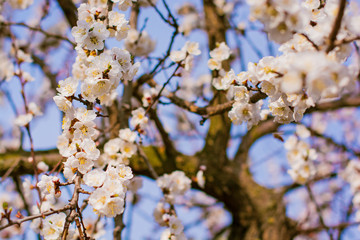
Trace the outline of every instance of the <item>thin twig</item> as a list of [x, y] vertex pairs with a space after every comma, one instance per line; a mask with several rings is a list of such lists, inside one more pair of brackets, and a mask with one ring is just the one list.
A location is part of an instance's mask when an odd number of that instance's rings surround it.
[[0, 181], [1, 184], [7, 177], [8, 177], [18, 164], [20, 162], [21, 158], [20, 158], [16, 160], [13, 164], [5, 173], [2, 177]]
[[307, 190], [311, 201], [315, 204], [316, 210], [318, 214], [319, 218], [319, 221], [323, 228], [326, 229], [328, 234], [330, 238], [330, 240], [333, 240], [333, 236], [330, 232], [330, 230], [328, 226], [326, 225], [323, 217], [322, 212], [319, 205], [317, 203], [310, 186], [308, 185], [310, 184], [305, 184], [305, 186]]
[[340, 1], [337, 15], [331, 32], [329, 38], [329, 42], [327, 50], [326, 48], [326, 53], [328, 53], [335, 48], [335, 42], [337, 35], [340, 30], [341, 25], [347, 1], [348, 0], [338, 0]]
[[69, 43], [74, 47], [76, 46], [76, 44], [67, 38], [61, 35], [54, 34], [47, 32], [42, 29], [37, 27], [33, 27], [28, 25], [24, 23], [8, 22], [1, 22], [0, 25], [9, 26], [20, 26], [25, 27], [33, 31], [41, 32], [42, 33], [46, 36], [52, 38], [54, 38], [65, 41]]
[[66, 211], [67, 209], [68, 211], [71, 207], [70, 205], [66, 205], [66, 206], [60, 209], [55, 210], [51, 210], [38, 214], [22, 218], [23, 219], [15, 220], [11, 220], [9, 223], [5, 225], [0, 227], [0, 231], [6, 228], [11, 226], [16, 225], [20, 226], [22, 223], [39, 218], [43, 218], [43, 217]]

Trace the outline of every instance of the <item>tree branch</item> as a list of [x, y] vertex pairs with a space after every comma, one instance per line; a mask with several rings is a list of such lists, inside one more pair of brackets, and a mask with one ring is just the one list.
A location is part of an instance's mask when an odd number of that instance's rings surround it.
[[72, 27], [76, 26], [77, 22], [77, 9], [75, 5], [72, 0], [57, 0], [57, 1], [63, 12], [70, 26]]
[[339, 6], [337, 15], [331, 32], [329, 36], [329, 43], [327, 49], [326, 48], [326, 53], [328, 53], [332, 50], [334, 49], [335, 45], [336, 38], [339, 31], [340, 31], [342, 20], [344, 13], [347, 1], [348, 0], [339, 0]]

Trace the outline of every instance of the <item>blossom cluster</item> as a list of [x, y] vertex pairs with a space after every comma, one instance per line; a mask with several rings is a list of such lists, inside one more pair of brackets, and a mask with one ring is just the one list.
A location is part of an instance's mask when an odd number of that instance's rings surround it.
[[266, 94], [270, 99], [268, 106], [271, 114], [275, 117], [274, 120], [281, 123], [288, 123], [294, 121], [300, 121], [308, 108], [313, 106], [320, 101], [325, 99], [329, 99], [340, 96], [345, 93], [351, 91], [350, 87], [355, 82], [355, 77], [348, 67], [332, 59], [323, 52], [311, 51], [303, 51], [305, 52], [289, 53], [276, 57], [265, 57], [256, 64], [249, 62], [248, 71], [244, 73], [245, 78], [254, 85], [259, 87], [260, 91]]
[[[11, 48], [10, 55], [16, 59], [17, 68], [4, 51], [0, 51], [0, 55], [2, 62], [0, 66], [0, 79], [4, 80], [9, 83], [15, 75], [20, 81], [21, 85], [25, 86], [28, 83], [34, 81], [34, 77], [30, 73], [25, 71], [20, 68], [24, 63], [31, 63], [34, 61], [29, 54], [18, 48], [23, 44], [20, 40], [15, 42], [17, 43]], [[35, 102], [37, 101], [27, 102], [25, 109], [25, 114], [19, 114], [14, 121], [15, 125], [22, 127], [27, 126], [31, 122], [34, 117], [41, 116], [42, 114], [40, 106]], [[13, 47], [16, 45], [18, 47]]]
[[287, 156], [291, 169], [287, 172], [292, 178], [295, 182], [302, 184], [306, 183], [310, 179], [315, 176], [316, 170], [314, 162], [317, 158], [317, 153], [315, 149], [311, 148], [309, 144], [303, 140], [310, 136], [310, 132], [306, 128], [304, 125], [298, 125], [297, 128], [296, 134], [289, 137], [286, 141], [284, 145], [287, 151]]
[[[328, 1], [321, 5], [320, 1], [249, 1], [251, 18], [260, 20], [263, 24], [271, 39], [283, 44], [278, 49], [283, 53], [277, 57], [270, 56], [264, 57], [257, 63], [250, 62], [246, 71], [236, 74], [234, 70], [224, 71], [221, 62], [229, 58], [229, 48], [223, 43], [209, 53], [211, 57], [208, 62], [209, 69], [218, 71], [219, 77], [213, 79], [213, 86], [218, 90], [227, 91], [229, 99], [234, 99], [233, 107], [229, 113], [230, 119], [235, 123], [240, 124], [247, 121], [249, 128], [266, 118], [271, 114], [276, 122], [283, 123], [288, 123], [301, 120], [306, 110], [325, 100], [337, 98], [354, 91], [354, 87], [359, 70], [357, 65], [348, 65], [344, 63], [351, 53], [350, 42], [358, 37], [360, 33], [355, 29], [356, 11], [347, 7], [343, 26], [341, 25], [335, 40], [334, 46], [330, 46], [328, 39], [338, 12], [338, 1]], [[250, 101], [255, 91], [267, 95], [268, 100], [266, 105], [257, 99], [255, 104]]]
[[231, 54], [231, 49], [225, 44], [227, 43], [222, 42], [214, 49], [210, 53], [210, 57], [211, 57], [208, 61], [208, 66], [210, 70], [217, 71], [219, 76], [213, 79], [212, 85], [218, 90], [224, 91], [228, 91], [228, 97], [235, 100], [232, 108], [229, 112], [228, 115], [232, 122], [236, 124], [240, 124], [246, 121], [248, 128], [250, 128], [258, 123], [263, 117], [264, 113], [261, 109], [263, 102], [261, 101], [256, 102], [255, 104], [250, 102], [250, 92], [248, 88], [247, 81], [247, 75], [243, 72], [236, 75], [233, 69], [228, 70], [230, 71], [225, 71], [223, 64], [223, 62], [229, 59]]
[[[77, 26], [71, 30], [77, 44], [76, 50], [78, 55], [74, 64], [72, 72], [75, 79], [82, 81], [81, 90], [82, 97], [87, 101], [94, 102], [98, 99], [100, 103], [107, 106], [110, 105], [117, 95], [116, 89], [121, 81], [131, 81], [139, 69], [140, 63], [131, 64], [131, 55], [127, 50], [114, 47], [110, 50], [103, 51], [105, 38], [114, 37], [118, 40], [126, 38], [130, 28], [124, 14], [113, 11], [108, 12], [109, 23], [108, 27], [102, 19], [104, 19], [101, 12], [96, 8], [92, 8], [86, 4], [81, 4], [79, 8], [79, 20]], [[76, 80], [71, 80], [76, 91]], [[68, 83], [63, 82], [66, 86]]]
[[190, 71], [193, 65], [194, 56], [200, 55], [201, 53], [200, 49], [199, 48], [199, 44], [200, 43], [187, 41], [181, 50], [176, 51], [172, 51], [170, 55], [170, 59], [174, 62], [175, 62], [184, 66], [185, 71]]
[[143, 90], [142, 105], [144, 107], [148, 107], [152, 104], [153, 100], [157, 97], [160, 91], [160, 89], [158, 85], [156, 88], [148, 88]]
[[[305, 51], [305, 52], [289, 53], [276, 57], [269, 56], [262, 59], [257, 63], [249, 63], [247, 72], [241, 72], [235, 76], [233, 71], [228, 72], [218, 85], [216, 85], [217, 89], [228, 89], [231, 84], [235, 102], [232, 109], [229, 113], [230, 119], [236, 123], [241, 123], [244, 121], [250, 121], [248, 127], [252, 126], [265, 117], [270, 113], [274, 116], [274, 121], [281, 123], [287, 123], [301, 120], [306, 110], [324, 99], [331, 99], [340, 96], [345, 93], [351, 92], [351, 88], [355, 81], [356, 71], [352, 68], [344, 65], [339, 62], [334, 60], [323, 52], [311, 51]], [[255, 104], [248, 104], [250, 95], [249, 86], [253, 86], [269, 97], [268, 109], [261, 109], [262, 101], [259, 101]]]
[[[283, 43], [292, 39], [293, 33], [304, 34], [316, 44], [320, 46], [326, 44], [327, 38], [332, 30], [336, 18], [339, 10], [339, 1], [335, 0], [324, 1], [326, 2], [312, 0], [298, 1], [287, 1], [247, 0], [247, 2], [250, 6], [250, 18], [253, 20], [258, 20], [264, 24], [265, 31], [268, 32], [270, 39], [279, 43]], [[343, 23], [336, 40], [342, 40], [348, 37], [358, 36], [360, 32], [357, 22], [359, 17], [357, 4], [351, 1], [352, 6], [347, 8], [344, 17]]]
[[[211, 57], [208, 61], [208, 66], [210, 69], [211, 70], [218, 70], [222, 69], [222, 62], [230, 57], [231, 51], [229, 47], [227, 46], [225, 42], [221, 42], [223, 43], [218, 44], [218, 46], [210, 52], [210, 57]], [[222, 88], [218, 88], [215, 86], [217, 89], [221, 89]]]
[[165, 174], [157, 179], [157, 184], [162, 191], [164, 195], [164, 200], [160, 201], [155, 209], [153, 214], [155, 219], [159, 224], [161, 226], [165, 226], [167, 227], [161, 235], [161, 239], [175, 239], [180, 240], [187, 239], [183, 232], [184, 228], [179, 218], [177, 217], [174, 206], [175, 200], [176, 198], [184, 195], [191, 187], [191, 180], [185, 176], [184, 172], [180, 171], [175, 171], [170, 174]]
[[[126, 39], [129, 31], [129, 26], [124, 14], [114, 11], [107, 12], [105, 6], [94, 6], [90, 4], [81, 4], [78, 10], [79, 19], [76, 26], [71, 30], [77, 44], [76, 49], [78, 55], [73, 66], [73, 75], [59, 82], [58, 93], [54, 98], [55, 103], [64, 114], [62, 127], [63, 133], [58, 139], [57, 146], [61, 155], [65, 158], [63, 172], [70, 185], [76, 177], [80, 177], [82, 183], [91, 188], [88, 201], [96, 214], [109, 217], [114, 217], [124, 211], [124, 201], [127, 188], [133, 176], [131, 168], [127, 166], [129, 160], [137, 151], [136, 141], [138, 133], [142, 133], [148, 121], [143, 108], [133, 110], [130, 124], [134, 127], [134, 131], [128, 128], [120, 130], [118, 136], [106, 142], [102, 154], [98, 148], [99, 131], [96, 126], [96, 116], [101, 116], [102, 106], [110, 106], [117, 95], [116, 88], [123, 82], [132, 81], [139, 68], [140, 63], [133, 63], [131, 55], [127, 50], [115, 47], [110, 50], [104, 50], [105, 40], [110, 37], [114, 37], [118, 40]], [[53, 199], [61, 195], [59, 178], [51, 176], [42, 175], [38, 184], [43, 200], [42, 205], [47, 202], [53, 203]], [[47, 239], [58, 238], [62, 232], [57, 229], [63, 228], [65, 218], [62, 213], [45, 218], [42, 222], [41, 234]], [[87, 107], [77, 107], [73, 101], [79, 101]], [[126, 4], [126, 0], [118, 5], [122, 4]], [[80, 89], [80, 94], [76, 94]]]
[[134, 29], [130, 29], [127, 37], [125, 42], [125, 46], [128, 51], [134, 56], [148, 56], [150, 53], [154, 51], [156, 44], [156, 42], [150, 38], [150, 36], [145, 30], [141, 32], [138, 32], [138, 31]]
[[84, 182], [88, 185], [96, 188], [96, 190], [92, 192], [89, 199], [89, 203], [94, 209], [95, 213], [109, 217], [114, 217], [124, 211], [124, 201], [126, 190], [126, 185], [133, 176], [130, 167], [126, 166], [123, 164], [112, 164], [107, 167], [106, 171], [99, 169], [95, 169], [84, 175]]
[[15, 119], [14, 123], [19, 126], [25, 126], [29, 123], [30, 123], [32, 119], [36, 116], [41, 116], [42, 114], [42, 113], [39, 106], [34, 102], [30, 102], [28, 105], [28, 110], [26, 114], [21, 114]]
[[[251, 16], [252, 18], [260, 21], [264, 24], [264, 28], [268, 33], [270, 39], [280, 43], [282, 43], [290, 39], [293, 33], [302, 30], [305, 26], [309, 18], [308, 10], [303, 6], [297, 0], [293, 1], [285, 1], [250, 0], [246, 0], [250, 7]], [[320, 5], [320, 1], [311, 1], [316, 2]]]

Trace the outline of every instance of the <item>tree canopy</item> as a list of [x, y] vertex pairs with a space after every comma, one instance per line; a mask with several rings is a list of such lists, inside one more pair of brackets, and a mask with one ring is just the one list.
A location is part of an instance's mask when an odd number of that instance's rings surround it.
[[[356, 239], [360, 217], [360, 194], [359, 81], [360, 6], [356, 0], [210, 0], [191, 1], [147, 0], [8, 0], [0, 2], [0, 174], [0, 238], [8, 239], [27, 238], [52, 239], [130, 239], [136, 238], [169, 240], [204, 239], [280, 240], [285, 239]], [[150, 213], [143, 214], [153, 229], [148, 231], [131, 215], [156, 193]], [[129, 228], [144, 234], [135, 236]], [[152, 187], [142, 183], [153, 182]]]

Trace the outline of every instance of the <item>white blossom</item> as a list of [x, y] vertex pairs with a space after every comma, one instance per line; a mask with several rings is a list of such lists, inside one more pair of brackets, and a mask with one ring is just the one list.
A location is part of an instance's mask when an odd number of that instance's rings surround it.
[[100, 187], [104, 182], [106, 177], [106, 173], [103, 170], [99, 169], [95, 169], [85, 174], [83, 179], [84, 179], [85, 184], [89, 186], [96, 187]]
[[98, 214], [104, 215], [108, 217], [114, 217], [119, 214], [121, 214], [124, 210], [124, 201], [122, 198], [118, 197], [111, 197], [111, 193], [101, 188], [98, 188], [91, 194], [89, 199], [89, 203], [94, 209]]
[[139, 56], [146, 56], [150, 54], [155, 48], [156, 42], [150, 38], [149, 34], [146, 31], [142, 31], [141, 33], [134, 29], [130, 29], [128, 32], [128, 35], [125, 41], [125, 47], [132, 55]]
[[26, 114], [19, 115], [15, 120], [14, 123], [19, 126], [25, 126], [33, 119], [33, 115], [30, 113]]
[[62, 233], [63, 233], [63, 230], [65, 222], [66, 214], [61, 212], [61, 213], [54, 214], [47, 217], [43, 220], [42, 221], [43, 225], [41, 231], [41, 235], [45, 237], [43, 238], [47, 240], [53, 239], [57, 239], [60, 238]]
[[141, 128], [142, 128], [148, 123], [148, 119], [145, 115], [145, 111], [143, 108], [139, 108], [135, 110], [131, 111], [132, 117], [130, 121], [130, 124], [135, 127], [138, 126]]
[[57, 89], [58, 92], [61, 93], [62, 96], [67, 97], [74, 95], [77, 89], [78, 85], [78, 80], [72, 77], [70, 77], [63, 80], [59, 81], [59, 86]]
[[137, 134], [135, 134], [137, 133], [132, 131], [128, 128], [123, 129], [119, 130], [119, 136], [122, 140], [133, 143], [134, 142], [135, 142]]
[[46, 196], [50, 195], [50, 197], [56, 196], [55, 195], [55, 183], [59, 181], [60, 180], [56, 177], [52, 176], [43, 175], [42, 174], [41, 179], [37, 184], [37, 188], [38, 186], [40, 190], [42, 194], [42, 195]]
[[230, 56], [230, 52], [231, 54], [230, 48], [225, 44], [227, 43], [223, 42], [219, 44], [219, 46], [212, 50], [210, 53], [211, 58], [212, 58], [218, 61], [222, 61], [228, 59]]

